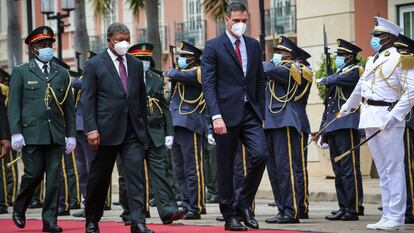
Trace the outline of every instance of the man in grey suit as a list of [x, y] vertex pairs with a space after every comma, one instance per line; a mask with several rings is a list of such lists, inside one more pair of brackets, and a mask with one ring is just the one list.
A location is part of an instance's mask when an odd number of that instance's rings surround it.
[[147, 99], [144, 81], [142, 62], [127, 53], [130, 46], [130, 31], [124, 24], [114, 23], [108, 27], [107, 34], [108, 49], [89, 60], [85, 67], [81, 96], [84, 106], [83, 122], [89, 145], [96, 151], [96, 155], [92, 162], [87, 187], [87, 197], [85, 205], [86, 225], [86, 233], [99, 233], [98, 223], [102, 217], [106, 193], [110, 184], [112, 171], [118, 152], [122, 159], [122, 165], [126, 180], [127, 196], [132, 197], [127, 199], [130, 208], [131, 228], [131, 233], [152, 233], [145, 225], [144, 203], [144, 145], [146, 141]]

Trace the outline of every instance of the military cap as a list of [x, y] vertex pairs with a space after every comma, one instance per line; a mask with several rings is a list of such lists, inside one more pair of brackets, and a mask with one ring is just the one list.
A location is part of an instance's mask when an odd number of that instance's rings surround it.
[[411, 51], [414, 51], [414, 40], [413, 40], [408, 37], [401, 34], [397, 37], [397, 38], [395, 42], [394, 41], [394, 46], [398, 48], [407, 48]]
[[401, 27], [383, 18], [377, 16], [375, 17], [374, 18], [375, 26], [373, 32], [372, 30], [371, 34], [376, 35], [384, 33], [388, 33], [398, 36], [403, 30]]
[[341, 39], [337, 39], [337, 51], [334, 52], [337, 53], [350, 53], [356, 55], [361, 51], [362, 51], [362, 49], [355, 45], [345, 40]]
[[309, 53], [304, 50], [300, 48], [298, 48], [299, 54], [297, 58], [301, 60], [303, 64], [306, 64], [304, 65], [308, 66], [310, 65], [308, 61], [307, 63], [307, 59], [308, 59], [312, 56]]
[[202, 51], [189, 43], [185, 42], [186, 41], [181, 41], [179, 45], [179, 50], [180, 48], [179, 54], [182, 55], [192, 55], [197, 58], [200, 58], [202, 54]]
[[301, 55], [301, 49], [294, 43], [291, 40], [284, 36], [280, 36], [277, 40], [277, 44], [274, 48], [275, 51], [281, 50], [290, 52], [295, 58], [299, 58]]
[[10, 76], [10, 74], [6, 71], [4, 69], [0, 68], [0, 77], [5, 77], [7, 80]]
[[32, 31], [26, 38], [25, 41], [26, 44], [30, 45], [33, 43], [44, 40], [50, 40], [53, 42], [55, 42], [54, 36], [54, 32], [53, 31], [50, 27], [46, 26], [40, 26]]
[[130, 47], [130, 48], [128, 51], [128, 53], [134, 56], [139, 57], [148, 57], [152, 56], [152, 54], [154, 46], [150, 43], [139, 43]]

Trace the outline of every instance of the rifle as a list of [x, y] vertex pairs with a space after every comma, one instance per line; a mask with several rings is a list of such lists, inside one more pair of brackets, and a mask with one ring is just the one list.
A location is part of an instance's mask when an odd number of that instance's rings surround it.
[[[331, 55], [329, 51], [330, 48], [328, 46], [327, 36], [325, 28], [325, 25], [323, 25], [323, 36], [324, 52], [326, 65], [326, 69], [327, 75], [331, 75], [333, 73], [331, 61]], [[327, 109], [328, 99], [329, 89], [330, 89], [329, 85], [326, 85], [325, 88], [324, 96], [324, 100], [323, 102], [325, 106], [325, 109]], [[321, 125], [321, 129], [326, 127], [322, 127], [323, 126], [325, 125], [326, 118], [326, 114], [323, 114]], [[321, 134], [322, 138], [322, 142], [326, 142], [328, 140], [327, 139], [322, 132]]]
[[174, 51], [176, 47], [175, 45], [171, 45], [170, 43], [169, 48], [169, 49], [171, 60], [171, 68], [176, 68], [175, 59]]

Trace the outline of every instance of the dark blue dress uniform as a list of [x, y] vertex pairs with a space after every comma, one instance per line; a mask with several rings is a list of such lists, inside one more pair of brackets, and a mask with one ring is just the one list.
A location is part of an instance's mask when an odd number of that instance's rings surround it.
[[[339, 162], [334, 162], [335, 157], [347, 151], [360, 143], [360, 135], [358, 130], [359, 118], [359, 113], [356, 108], [353, 113], [338, 119], [329, 126], [324, 132], [329, 146], [332, 165], [335, 175], [335, 186], [340, 209], [325, 217], [330, 220], [358, 220], [358, 215], [363, 215], [363, 209], [362, 205], [363, 199], [362, 180], [360, 170], [360, 153], [359, 149], [355, 150], [352, 154]], [[342, 106], [351, 94], [363, 72], [363, 68], [355, 63], [356, 54], [362, 50], [360, 48], [342, 39], [337, 39], [338, 47], [336, 52], [338, 56], [352, 56], [351, 60], [344, 63], [344, 67], [340, 69], [335, 73], [322, 79], [319, 84], [327, 85], [328, 90], [326, 107], [323, 118], [325, 119], [321, 124], [321, 128], [334, 119]]]
[[299, 206], [299, 219], [308, 219], [309, 205], [309, 195], [308, 186], [309, 184], [307, 167], [308, 151], [306, 147], [311, 131], [309, 120], [306, 112], [306, 108], [308, 101], [311, 89], [313, 78], [313, 73], [309, 63], [305, 61], [311, 57], [306, 51], [300, 49], [300, 55], [298, 59], [301, 62], [300, 67], [302, 76], [301, 83], [298, 87], [294, 99], [293, 103], [297, 112], [299, 116], [302, 131], [300, 137], [300, 149], [301, 147], [299, 162], [298, 166], [299, 168], [298, 172]]
[[206, 128], [205, 117], [205, 103], [201, 83], [201, 70], [199, 64], [199, 60], [201, 55], [201, 51], [193, 46], [185, 42], [180, 42], [180, 56], [194, 60], [186, 68], [177, 70], [173, 69], [167, 70], [165, 76], [169, 77], [174, 86], [170, 107], [172, 115], [174, 130], [174, 140], [172, 148], [172, 159], [184, 209], [188, 211], [184, 219], [199, 219], [202, 211], [205, 207], [205, 195], [202, 151], [203, 145], [203, 135]]
[[[266, 62], [263, 63], [265, 75], [267, 80], [266, 93], [265, 117], [264, 126], [269, 154], [267, 168], [275, 197], [276, 204], [279, 210], [279, 214], [274, 218], [266, 220], [269, 223], [295, 223], [299, 222], [299, 202], [298, 175], [301, 152], [300, 142], [301, 138], [301, 120], [293, 103], [297, 88], [301, 81], [301, 77], [299, 69], [293, 60], [283, 60], [277, 64]], [[289, 52], [294, 56], [297, 57], [299, 49], [294, 43], [285, 37], [279, 37], [276, 51], [283, 50]]]
[[[413, 156], [414, 150], [413, 151], [414, 141], [414, 109], [412, 109], [410, 113], [407, 117], [406, 124], [406, 128], [404, 136], [405, 152], [405, 160], [404, 158], [405, 168], [406, 181], [407, 199], [405, 217], [405, 224], [414, 224], [414, 154]], [[405, 36], [400, 34], [394, 44], [400, 53], [404, 60], [411, 61], [411, 65], [414, 65], [414, 41], [409, 38]]]

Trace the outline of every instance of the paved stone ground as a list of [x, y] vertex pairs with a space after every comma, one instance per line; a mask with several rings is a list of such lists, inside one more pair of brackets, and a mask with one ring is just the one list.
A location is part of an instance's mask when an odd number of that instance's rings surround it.
[[[310, 202], [310, 220], [302, 220], [300, 224], [280, 225], [268, 224], [263, 221], [275, 214], [275, 209], [266, 205], [271, 200], [262, 199], [258, 199], [256, 206], [256, 214], [261, 228], [266, 229], [300, 230], [311, 232], [377, 232], [366, 229], [366, 224], [378, 221], [381, 215], [381, 211], [377, 210], [378, 204], [365, 204], [365, 216], [360, 217], [360, 221], [355, 222], [329, 221], [325, 220], [324, 216], [332, 210], [337, 208], [337, 202]], [[202, 220], [191, 221], [185, 220], [176, 221], [176, 224], [197, 225], [215, 225], [220, 226], [224, 224], [222, 222], [218, 222], [214, 219], [219, 215], [219, 209], [217, 204], [207, 204], [207, 215], [202, 215]], [[114, 221], [121, 222], [119, 216], [122, 211], [119, 206], [113, 206], [111, 211], [105, 211], [105, 215], [102, 221]], [[41, 209], [30, 209], [27, 213], [27, 219], [40, 219], [41, 213]], [[149, 223], [161, 224], [156, 208], [152, 207], [151, 212], [152, 217], [146, 221]], [[66, 216], [64, 217], [59, 217], [59, 220], [82, 220], [71, 216]], [[405, 232], [414, 232], [414, 225], [405, 225]], [[11, 219], [11, 214], [0, 215], [0, 219]], [[118, 199], [117, 195], [114, 195], [114, 200]], [[78, 210], [72, 210], [73, 214]], [[10, 207], [9, 212], [11, 213], [12, 209]], [[377, 231], [381, 233], [385, 231]]]

